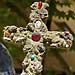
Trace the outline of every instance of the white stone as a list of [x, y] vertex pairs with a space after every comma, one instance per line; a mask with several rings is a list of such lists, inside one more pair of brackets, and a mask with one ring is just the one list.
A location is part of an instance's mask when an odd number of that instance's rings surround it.
[[68, 48], [70, 46], [66, 44], [66, 48]]
[[41, 24], [41, 22], [40, 21], [36, 21], [35, 26], [35, 28], [40, 28]]

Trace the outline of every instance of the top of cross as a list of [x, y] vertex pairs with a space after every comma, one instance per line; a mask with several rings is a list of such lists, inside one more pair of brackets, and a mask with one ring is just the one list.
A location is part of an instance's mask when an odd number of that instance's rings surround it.
[[44, 3], [40, 1], [38, 2], [34, 2], [30, 7], [35, 10], [40, 9], [38, 10], [43, 9], [44, 9], [50, 6], [49, 5], [48, 3]]

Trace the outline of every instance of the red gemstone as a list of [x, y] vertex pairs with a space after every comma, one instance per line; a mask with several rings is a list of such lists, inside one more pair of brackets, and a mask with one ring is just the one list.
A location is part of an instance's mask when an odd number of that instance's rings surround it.
[[42, 2], [40, 2], [42, 1], [38, 2], [38, 9], [41, 9], [42, 7]]
[[41, 39], [41, 35], [39, 33], [36, 33], [32, 34], [32, 40], [36, 42], [37, 42]]

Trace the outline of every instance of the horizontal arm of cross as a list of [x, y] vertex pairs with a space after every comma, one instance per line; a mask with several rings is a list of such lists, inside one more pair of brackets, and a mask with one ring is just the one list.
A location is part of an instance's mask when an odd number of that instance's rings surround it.
[[72, 46], [73, 36], [67, 31], [63, 32], [55, 31], [49, 31], [47, 32], [43, 35], [44, 41], [47, 45], [48, 43], [48, 46], [55, 47], [59, 48], [58, 47], [66, 48], [70, 48]]

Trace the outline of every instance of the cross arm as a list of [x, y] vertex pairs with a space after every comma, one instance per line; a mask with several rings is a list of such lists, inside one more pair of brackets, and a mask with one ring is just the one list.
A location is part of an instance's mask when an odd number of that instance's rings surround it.
[[4, 27], [3, 33], [4, 31], [3, 40], [10, 41], [12, 41], [16, 43], [18, 43], [22, 45], [25, 44], [26, 39], [30, 36], [28, 35], [32, 33], [30, 31], [26, 31], [26, 29], [22, 27], [11, 26], [8, 26]]
[[46, 44], [49, 44], [49, 46], [54, 47], [63, 47], [68, 48], [72, 46], [73, 36], [69, 33], [71, 32], [66, 31], [62, 32], [56, 31], [48, 31], [43, 35], [44, 41]]

